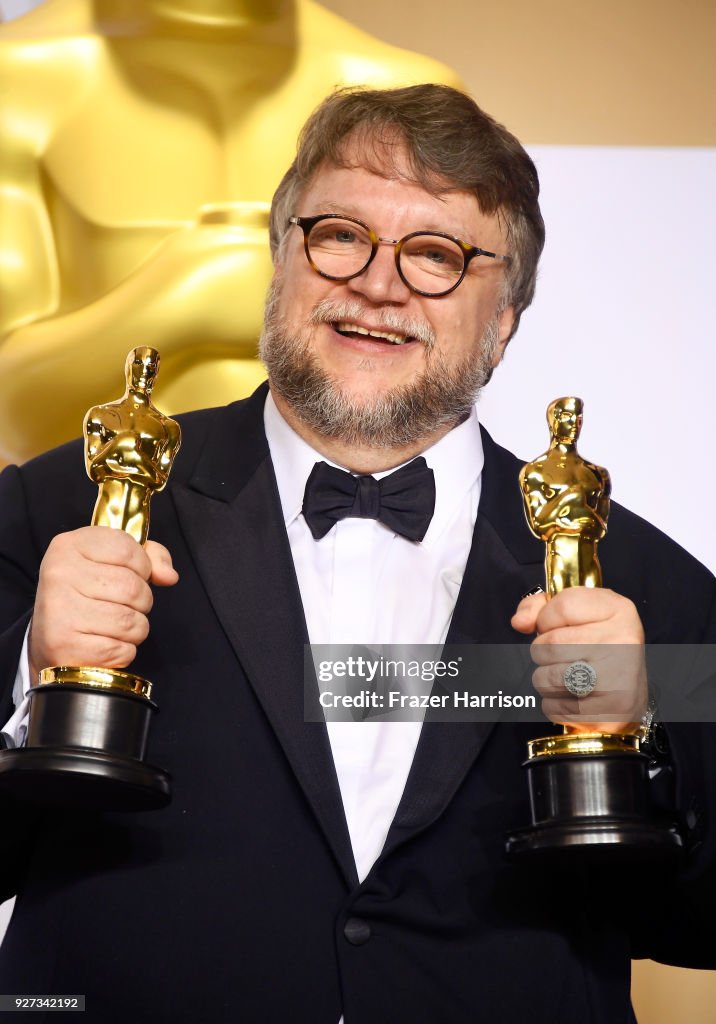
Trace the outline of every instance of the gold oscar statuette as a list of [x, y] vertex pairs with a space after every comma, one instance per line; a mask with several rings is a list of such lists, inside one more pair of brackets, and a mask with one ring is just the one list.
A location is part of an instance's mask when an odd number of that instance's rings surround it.
[[[652, 810], [649, 797], [648, 758], [642, 750], [643, 730], [640, 723], [630, 723], [625, 732], [601, 733], [591, 726], [573, 722], [563, 725], [563, 734], [538, 738], [528, 743], [527, 769], [532, 823], [508, 836], [507, 852], [516, 857], [564, 855], [586, 857], [669, 856], [681, 847], [681, 838], [673, 822], [665, 821]], [[602, 587], [602, 573], [596, 545], [607, 533], [611, 485], [608, 471], [584, 459], [576, 448], [582, 424], [583, 401], [576, 397], [562, 397], [551, 402], [546, 413], [551, 437], [549, 450], [524, 466], [519, 477], [527, 521], [534, 535], [545, 542], [546, 595], [550, 598], [572, 586]], [[597, 674], [583, 653], [565, 669], [565, 687], [572, 696], [587, 696], [597, 684]]]
[[[40, 671], [38, 684], [30, 691], [30, 710], [26, 747], [0, 752], [0, 787], [21, 799], [115, 810], [146, 810], [164, 806], [170, 799], [169, 773], [144, 761], [151, 717], [157, 709], [151, 698], [152, 684], [138, 675], [113, 668], [54, 666]], [[91, 524], [125, 531], [142, 545], [147, 539], [152, 495], [165, 487], [174, 458], [180, 446], [180, 425], [153, 406], [151, 396], [159, 366], [159, 353], [151, 347], [137, 347], [126, 358], [126, 390], [122, 399], [89, 409], [84, 421], [85, 461], [88, 475], [99, 487]]]

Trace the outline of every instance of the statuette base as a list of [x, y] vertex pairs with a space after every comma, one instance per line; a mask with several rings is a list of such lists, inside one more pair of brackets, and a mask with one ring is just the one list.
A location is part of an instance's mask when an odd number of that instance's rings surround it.
[[[578, 861], [666, 860], [678, 856], [683, 848], [682, 839], [674, 822], [659, 818], [649, 801], [648, 758], [636, 749], [634, 737], [603, 734], [582, 734], [533, 741], [542, 752], [533, 754], [523, 765], [528, 774], [532, 824], [508, 836], [506, 848], [509, 855], [516, 858], [562, 857]], [[560, 753], [562, 744], [581, 745], [582, 752]], [[544, 751], [552, 742], [553, 751]], [[605, 743], [599, 750], [600, 737]]]
[[15, 799], [50, 806], [60, 806], [116, 812], [157, 810], [168, 805], [171, 799], [171, 776], [161, 769], [133, 759], [116, 757], [91, 750], [52, 748], [21, 748], [0, 752], [0, 791], [9, 790]]
[[14, 797], [42, 804], [72, 806], [118, 811], [151, 810], [166, 806], [171, 798], [171, 780], [167, 772], [144, 761], [150, 721], [157, 708], [149, 698], [150, 684], [140, 677], [111, 669], [57, 667], [43, 670], [40, 684], [30, 691], [30, 713], [26, 747], [0, 752], [0, 790], [10, 791]]

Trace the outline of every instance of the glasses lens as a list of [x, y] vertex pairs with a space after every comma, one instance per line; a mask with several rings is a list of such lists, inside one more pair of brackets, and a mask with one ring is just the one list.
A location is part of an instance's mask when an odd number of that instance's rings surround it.
[[344, 279], [359, 273], [366, 267], [371, 257], [372, 243], [368, 232], [362, 225], [336, 216], [320, 220], [310, 231], [307, 244], [311, 259], [316, 269], [331, 278]]
[[465, 261], [463, 249], [453, 240], [437, 235], [426, 233], [412, 236], [406, 240], [401, 248], [399, 257], [401, 271], [408, 284], [419, 291], [434, 295], [438, 295], [450, 290], [460, 278], [464, 269]]

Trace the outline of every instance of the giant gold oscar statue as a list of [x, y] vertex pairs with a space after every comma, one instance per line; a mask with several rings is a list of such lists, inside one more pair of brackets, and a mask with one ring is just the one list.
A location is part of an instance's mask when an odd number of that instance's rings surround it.
[[[26, 747], [0, 751], [0, 788], [18, 798], [39, 802], [92, 806], [115, 810], [147, 810], [165, 805], [170, 797], [170, 780], [167, 772], [144, 761], [151, 718], [157, 707], [151, 699], [151, 683], [136, 674], [112, 668], [54, 666], [40, 671], [38, 684], [30, 690], [30, 708]], [[99, 491], [91, 525], [124, 530], [140, 543], [147, 541], [151, 497], [165, 486], [180, 443], [180, 425], [157, 410], [150, 399], [159, 367], [159, 354], [151, 347], [139, 347], [130, 352], [125, 363], [126, 391], [122, 399], [90, 408], [84, 420], [86, 469], [90, 478], [98, 484]]]
[[[525, 765], [528, 774], [532, 823], [508, 837], [507, 851], [515, 856], [528, 856], [670, 856], [681, 848], [681, 837], [675, 825], [656, 812], [649, 799], [648, 758], [641, 748], [646, 736], [645, 726], [639, 722], [623, 724], [623, 732], [597, 732], [598, 727], [575, 720], [564, 725], [564, 734], [531, 740]], [[602, 587], [602, 573], [596, 547], [607, 531], [611, 485], [608, 471], [582, 458], [577, 449], [583, 414], [583, 400], [572, 396], [553, 400], [546, 411], [550, 434], [550, 449], [522, 468], [520, 482], [528, 524], [535, 535], [545, 542], [545, 569], [547, 598], [573, 586]], [[565, 697], [587, 697], [597, 684], [597, 673], [589, 660], [590, 648], [574, 661], [566, 648]]]
[[[337, 86], [363, 84], [388, 87], [431, 81], [460, 85], [456, 75], [438, 62], [378, 41], [310, 0], [49, 0], [27, 15], [0, 27], [0, 458], [21, 461], [75, 435], [77, 422], [92, 401], [111, 399], [115, 368], [125, 353], [126, 337], [148, 337], [161, 350], [168, 382], [162, 389], [161, 406], [169, 412], [222, 404], [249, 393], [265, 375], [256, 355], [271, 267], [267, 233], [269, 200], [293, 157], [298, 130], [314, 107]], [[91, 373], [77, 373], [89, 345], [93, 352]], [[60, 383], [64, 398], [60, 406], [53, 400]]]

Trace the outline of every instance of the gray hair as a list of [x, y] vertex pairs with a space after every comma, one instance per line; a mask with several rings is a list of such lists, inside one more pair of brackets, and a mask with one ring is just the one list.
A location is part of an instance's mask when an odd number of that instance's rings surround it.
[[358, 164], [384, 176], [405, 177], [405, 156], [411, 180], [436, 195], [458, 190], [473, 193], [483, 214], [498, 216], [504, 225], [513, 260], [507, 269], [504, 305], [513, 305], [515, 316], [512, 334], [534, 294], [538, 260], [544, 244], [545, 230], [538, 202], [539, 182], [535, 165], [516, 138], [463, 93], [445, 85], [424, 84], [400, 89], [380, 90], [347, 87], [330, 95], [313, 113], [300, 133], [296, 158], [284, 176], [274, 196], [271, 210], [270, 239], [274, 257], [289, 225], [288, 218], [296, 213], [300, 197], [321, 166], [356, 166], [355, 152], [360, 154]]

